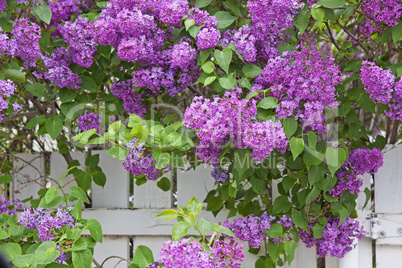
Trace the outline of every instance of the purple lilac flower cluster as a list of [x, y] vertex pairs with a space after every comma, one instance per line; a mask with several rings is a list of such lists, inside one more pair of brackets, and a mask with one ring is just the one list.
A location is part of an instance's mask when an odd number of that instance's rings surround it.
[[299, 235], [301, 239], [306, 245], [308, 247], [316, 246], [317, 252], [320, 257], [324, 257], [328, 254], [332, 254], [330, 256], [342, 258], [345, 254], [353, 249], [356, 245], [353, 244], [356, 238], [360, 239], [364, 237], [366, 231], [363, 231], [363, 226], [359, 227], [359, 222], [349, 217], [338, 227], [339, 223], [339, 219], [333, 216], [327, 217], [327, 223], [325, 226], [322, 238], [317, 239], [313, 236], [312, 232], [312, 228], [315, 223], [310, 223], [307, 232], [299, 228]]
[[340, 169], [336, 174], [338, 181], [334, 187], [329, 190], [329, 192], [333, 197], [342, 195], [343, 191], [347, 190], [356, 195], [360, 193], [360, 188], [363, 184], [362, 179], [357, 176], [367, 173], [373, 174], [377, 172], [379, 168], [383, 165], [383, 156], [380, 150], [375, 148], [371, 150], [364, 148], [359, 148], [349, 153], [349, 161], [344, 163]]
[[258, 248], [265, 236], [267, 238], [267, 234], [263, 233], [264, 230], [270, 229], [271, 223], [276, 217], [266, 215], [268, 214], [265, 211], [260, 217], [254, 216], [252, 214], [242, 218], [236, 219], [231, 223], [227, 220], [225, 221], [223, 225], [228, 228], [232, 230], [235, 236], [239, 239], [243, 241], [247, 241], [252, 248]]
[[[60, 208], [57, 211], [54, 215], [51, 214], [47, 211], [42, 208], [33, 208], [29, 207], [21, 213], [20, 218], [19, 225], [26, 228], [31, 229], [38, 229], [38, 236], [41, 242], [53, 240], [55, 235], [55, 230], [60, 230], [63, 226], [71, 227], [71, 228], [75, 226], [75, 220], [73, 216], [68, 212]], [[61, 253], [55, 261], [56, 263], [60, 263], [71, 258], [71, 254], [64, 253], [58, 246], [58, 249]]]
[[221, 33], [216, 27], [218, 23], [216, 17], [210, 16], [209, 17], [208, 13], [197, 8], [191, 8], [188, 13], [188, 18], [194, 20], [196, 26], [204, 25], [198, 33], [196, 39], [196, 44], [199, 50], [203, 50], [217, 46], [221, 37]]
[[398, 21], [402, 15], [402, 5], [401, 1], [397, 0], [363, 0], [361, 7], [362, 12], [366, 17], [367, 19], [364, 24], [360, 28], [361, 32], [369, 36], [375, 32], [378, 32], [381, 25], [383, 23], [388, 26], [393, 26], [397, 25]]
[[0, 80], [0, 123], [2, 120], [4, 115], [1, 112], [9, 107], [9, 103], [5, 98], [9, 97], [16, 92], [16, 85], [10, 80]]
[[97, 133], [99, 133], [100, 129], [99, 123], [100, 124], [102, 120], [102, 116], [100, 114], [94, 113], [93, 112], [89, 113], [87, 112], [89, 111], [85, 110], [84, 115], [80, 116], [77, 117], [78, 121], [78, 125], [81, 129], [82, 132], [84, 132], [91, 129], [96, 129]]
[[[297, 15], [297, 11], [299, 8], [303, 8], [304, 4], [299, 0], [294, 0], [290, 1], [286, 0], [256, 0], [252, 1], [248, 1], [247, 5], [253, 26], [251, 28], [253, 36], [256, 39], [257, 57], [265, 61], [272, 57], [278, 56], [278, 52], [276, 46], [281, 43], [283, 43], [285, 35], [283, 30], [290, 27], [293, 27], [293, 18]], [[247, 45], [249, 50], [252, 50], [250, 41]]]
[[160, 9], [159, 19], [167, 25], [171, 25], [177, 28], [180, 28], [180, 22], [182, 18], [187, 12], [189, 8], [189, 5], [187, 0], [174, 0], [170, 1], [162, 1]]
[[211, 268], [230, 267], [239, 268], [244, 257], [242, 250], [243, 245], [239, 245], [236, 241], [232, 240], [228, 243], [224, 241], [217, 241], [211, 249], [207, 251], [202, 248], [202, 244], [196, 241], [190, 241], [190, 239], [183, 239], [180, 241], [168, 241], [163, 244], [158, 262], [166, 268], [184, 268], [188, 267]]
[[141, 117], [143, 117], [146, 112], [146, 110], [142, 105], [142, 98], [141, 94], [135, 92], [135, 91], [132, 87], [132, 82], [131, 80], [129, 81], [124, 81], [115, 83], [112, 87], [112, 91], [113, 95], [123, 100], [123, 106], [127, 114], [133, 114], [133, 113]]
[[336, 93], [335, 86], [341, 82], [342, 78], [341, 73], [334, 63], [334, 59], [328, 56], [326, 60], [315, 47], [303, 46], [300, 51], [296, 51], [284, 53], [282, 57], [273, 58], [269, 60], [261, 75], [256, 78], [256, 82], [251, 90], [252, 91], [262, 90], [271, 88], [270, 96], [277, 98], [280, 102], [276, 109], [279, 118], [287, 118], [293, 116], [301, 121], [305, 123], [306, 127], [315, 130], [319, 133], [326, 132], [325, 121], [327, 120], [324, 114], [324, 110], [327, 105], [334, 109], [340, 104], [336, 100]]
[[287, 217], [285, 213], [277, 222], [277, 223], [282, 225], [283, 227], [288, 228], [293, 226], [293, 222], [291, 217]]
[[[52, 54], [50, 57], [42, 56], [42, 59], [46, 70], [44, 73], [45, 78], [50, 80], [57, 86], [61, 88], [65, 87], [78, 89], [80, 88], [79, 84], [82, 82], [78, 74], [72, 72], [69, 66], [72, 62], [66, 49], [62, 47], [58, 47]], [[42, 78], [40, 74], [34, 74], [38, 78]]]
[[276, 149], [283, 153], [287, 149], [288, 142], [284, 133], [283, 128], [280, 122], [275, 123], [269, 120], [265, 122], [250, 122], [256, 119], [256, 104], [255, 100], [250, 100], [240, 99], [241, 88], [235, 88], [235, 89], [227, 91], [223, 97], [215, 96], [213, 101], [200, 97], [194, 98], [190, 107], [186, 109], [183, 124], [190, 129], [197, 129], [196, 134], [200, 140], [200, 144], [197, 148], [197, 156], [210, 165], [217, 166], [219, 162], [219, 156], [224, 145], [231, 140], [234, 142], [235, 149], [242, 149], [249, 148], [253, 149], [252, 155], [254, 162], [259, 162], [268, 157], [271, 152]]
[[363, 64], [360, 72], [362, 84], [364, 85], [365, 91], [369, 94], [371, 99], [375, 102], [380, 102], [384, 104], [388, 104], [389, 111], [385, 111], [386, 116], [394, 120], [402, 120], [402, 79], [395, 83], [396, 78], [391, 72], [391, 70], [384, 70], [380, 67], [376, 66], [374, 62], [363, 61]]
[[228, 173], [220, 168], [221, 167], [217, 167], [211, 172], [211, 176], [216, 180], [214, 181], [225, 183], [228, 178]]
[[63, 20], [64, 21], [69, 21], [72, 15], [75, 14], [81, 14], [82, 12], [79, 8], [79, 4], [81, 3], [77, 0], [59, 0], [57, 1], [51, 1], [48, 5], [52, 12], [51, 22], [50, 25], [56, 25], [59, 21]]
[[170, 169], [172, 167], [169, 165], [161, 170], [155, 167], [156, 162], [152, 155], [144, 153], [145, 147], [144, 149], [144, 144], [139, 144], [138, 139], [134, 137], [131, 142], [127, 143], [127, 148], [129, 151], [126, 160], [123, 164], [124, 168], [129, 171], [135, 176], [139, 176], [142, 174], [144, 174], [147, 180], [156, 180], [161, 171], [165, 171]]
[[95, 41], [90, 37], [90, 32], [88, 20], [77, 16], [76, 21], [72, 22], [67, 21], [63, 26], [59, 25], [58, 29], [62, 37], [69, 47], [68, 51], [71, 57], [73, 62], [81, 66], [88, 68], [92, 65], [93, 59], [96, 53], [97, 49], [97, 45]]
[[36, 66], [36, 60], [41, 57], [40, 47], [38, 42], [41, 37], [41, 30], [39, 26], [33, 22], [29, 23], [28, 18], [22, 18], [15, 21], [13, 28], [11, 32], [13, 37], [7, 40], [7, 45], [6, 54], [10, 56], [15, 56], [19, 57], [23, 60], [25, 68]]
[[19, 199], [15, 199], [13, 200], [13, 204], [11, 204], [10, 200], [9, 200], [4, 196], [3, 195], [0, 199], [0, 216], [3, 212], [4, 213], [10, 216], [16, 215], [16, 210], [22, 210], [22, 204]]
[[370, 94], [371, 99], [376, 102], [380, 102], [384, 104], [388, 104], [392, 97], [392, 93], [396, 78], [391, 72], [391, 70], [384, 70], [380, 67], [376, 66], [374, 62], [363, 61], [361, 69], [361, 81], [365, 87], [365, 91]]
[[221, 42], [223, 46], [227, 46], [230, 42], [234, 44], [237, 50], [243, 57], [246, 62], [255, 62], [257, 58], [256, 38], [252, 33], [252, 29], [249, 25], [244, 25], [238, 30], [227, 30], [223, 35]]

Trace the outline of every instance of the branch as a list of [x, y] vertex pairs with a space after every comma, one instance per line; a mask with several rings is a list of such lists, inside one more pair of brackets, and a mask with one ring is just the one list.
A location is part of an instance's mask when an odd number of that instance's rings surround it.
[[23, 116], [30, 117], [34, 117], [40, 115], [41, 115], [41, 113], [36, 111], [32, 112], [29, 112], [21, 113], [10, 117], [6, 117], [1, 121], [4, 122], [12, 121], [21, 117], [25, 117]]
[[344, 26], [340, 23], [339, 22], [337, 23], [344, 31], [344, 32], [348, 34], [352, 39], [356, 41], [359, 45], [366, 53], [369, 58], [370, 58], [370, 53], [366, 47], [361, 43], [359, 39], [354, 36], [346, 27], [346, 25]]

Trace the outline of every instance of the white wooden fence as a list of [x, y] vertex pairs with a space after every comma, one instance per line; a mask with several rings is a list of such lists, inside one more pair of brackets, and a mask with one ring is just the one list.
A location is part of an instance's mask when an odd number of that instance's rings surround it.
[[[145, 245], [151, 248], [157, 258], [163, 241], [170, 239], [171, 229], [175, 221], [158, 220], [154, 216], [166, 209], [173, 207], [173, 191], [164, 192], [157, 187], [155, 182], [150, 181], [140, 186], [134, 184], [134, 188], [130, 195], [130, 177], [119, 161], [110, 157], [106, 151], [92, 151], [91, 154], [100, 154], [100, 166], [108, 179], [104, 188], [94, 185], [91, 190], [92, 202], [92, 208], [83, 210], [83, 218], [95, 218], [103, 225], [104, 242], [96, 246], [94, 254], [95, 260], [101, 264], [107, 258], [111, 256], [118, 256], [128, 260], [138, 245]], [[385, 268], [402, 267], [402, 146], [395, 148], [388, 147], [384, 156], [384, 165], [374, 177], [375, 191], [375, 210], [371, 212], [369, 204], [367, 209], [361, 210], [365, 200], [364, 192], [358, 199], [359, 220], [367, 232], [367, 236], [359, 241], [356, 249], [349, 253], [342, 259], [327, 257], [325, 261], [325, 268]], [[37, 197], [37, 191], [46, 184], [46, 176], [57, 180], [67, 169], [66, 163], [62, 156], [55, 152], [50, 154], [50, 174], [46, 174], [45, 156], [41, 154], [34, 155], [28, 154], [18, 154], [19, 161], [15, 161], [14, 168], [19, 171], [14, 177], [12, 188], [14, 189], [13, 198], [24, 199], [31, 196]], [[194, 195], [200, 200], [204, 199], [208, 191], [213, 188], [213, 180], [210, 175], [211, 167], [201, 166], [195, 171], [177, 171], [177, 204], [184, 205]], [[307, 249], [301, 241], [296, 251], [296, 257], [290, 268], [317, 268], [317, 262], [315, 248]], [[111, 258], [105, 262], [104, 267], [127, 267], [127, 263], [118, 258]], [[220, 213], [216, 219], [208, 211], [203, 211], [201, 216], [211, 221], [218, 222], [224, 221], [226, 214]], [[245, 252], [246, 256], [242, 266], [246, 268], [252, 268], [257, 257]], [[76, 184], [71, 176], [66, 176], [62, 182], [67, 190]], [[72, 157], [84, 164], [84, 154], [79, 152], [72, 152]], [[371, 186], [371, 175], [365, 175], [363, 189]], [[373, 264], [373, 256], [375, 256], [376, 265]], [[168, 174], [171, 178], [174, 174]]]

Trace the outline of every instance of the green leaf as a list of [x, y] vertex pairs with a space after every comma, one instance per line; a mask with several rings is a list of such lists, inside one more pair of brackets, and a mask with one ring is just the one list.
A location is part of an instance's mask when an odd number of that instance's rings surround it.
[[201, 67], [205, 73], [210, 74], [214, 71], [215, 67], [215, 64], [213, 62], [209, 61], [205, 62], [204, 65], [203, 63]]
[[155, 159], [156, 161], [155, 167], [158, 169], [161, 169], [166, 167], [170, 162], [170, 154], [168, 153], [161, 153], [157, 159]]
[[282, 123], [286, 137], [289, 139], [296, 131], [298, 127], [298, 123], [297, 121], [290, 117], [289, 118], [283, 119]]
[[92, 237], [95, 241], [103, 243], [102, 242], [102, 228], [100, 224], [97, 220], [93, 219], [88, 219], [86, 225], [86, 229], [88, 229]]
[[253, 78], [257, 76], [262, 73], [262, 69], [256, 65], [251, 63], [250, 63], [243, 66], [242, 70], [245, 76], [249, 78]]
[[12, 175], [2, 175], [4, 176], [0, 176], [0, 184], [7, 185], [9, 183], [13, 181]]
[[48, 189], [45, 195], [45, 199], [46, 203], [50, 203], [57, 195], [57, 189], [54, 187], [52, 187]]
[[6, 79], [10, 79], [15, 82], [20, 82], [24, 83], [26, 81], [25, 74], [18, 70], [12, 69], [10, 67], [10, 69], [3, 67], [3, 69], [2, 70], [4, 74]]
[[207, 77], [204, 82], [204, 86], [210, 85], [211, 84], [216, 80], [216, 76], [209, 76], [211, 77]]
[[46, 122], [46, 118], [45, 115], [40, 115], [40, 116], [32, 118], [26, 125], [25, 128], [28, 129], [32, 129], [36, 127], [36, 125], [40, 125]]
[[46, 92], [46, 86], [43, 84], [38, 83], [34, 83], [26, 86], [26, 88], [33, 96], [40, 97], [48, 98], [48, 94]]
[[18, 245], [19, 244], [7, 242], [9, 243], [1, 244], [0, 245], [0, 251], [7, 260], [11, 261], [13, 260], [15, 256], [20, 255], [22, 254], [22, 250], [20, 246]]
[[287, 196], [280, 196], [276, 198], [273, 205], [273, 213], [287, 213], [290, 209], [292, 207], [292, 203], [288, 200]]
[[38, 263], [38, 264], [43, 265], [49, 264], [54, 262], [59, 256], [60, 255], [60, 251], [56, 250], [56, 243], [53, 241], [46, 241], [42, 243], [41, 243], [35, 252], [35, 257]]
[[56, 139], [58, 136], [62, 131], [63, 127], [63, 123], [60, 118], [59, 116], [54, 116], [53, 118], [49, 118], [47, 119], [45, 124], [45, 128], [48, 134], [50, 135], [52, 139]]
[[164, 135], [165, 134], [165, 130], [163, 126], [161, 125], [154, 125], [156, 126], [152, 126], [150, 129], [151, 132], [150, 133], [151, 136], [160, 137]]
[[74, 266], [74, 268], [91, 268], [93, 259], [92, 252], [88, 249], [87, 249], [80, 251], [76, 251], [72, 252], [72, 262]]
[[141, 268], [145, 268], [148, 265], [153, 263], [154, 262], [154, 258], [151, 249], [143, 245], [139, 245], [141, 246], [138, 246], [134, 254], [133, 261], [134, 264]]
[[207, 211], [217, 211], [221, 209], [223, 205], [222, 202], [222, 201], [219, 197], [215, 196], [214, 196], [208, 200], [207, 207]]
[[208, 58], [211, 52], [211, 49], [206, 49], [208, 50], [203, 50], [199, 51], [197, 58], [197, 66], [199, 66], [203, 64]]
[[199, 26], [194, 25], [190, 27], [188, 32], [189, 32], [190, 35], [194, 38], [196, 38], [199, 32], [204, 25], [197, 25]]
[[293, 156], [293, 160], [295, 160], [300, 153], [304, 150], [304, 143], [303, 139], [299, 138], [292, 137], [289, 143], [290, 148]]
[[293, 20], [293, 22], [294, 26], [298, 28], [301, 34], [305, 31], [308, 25], [310, 13], [310, 11], [302, 11], [298, 13]]
[[328, 167], [334, 177], [336, 171], [340, 168], [345, 161], [347, 157], [347, 154], [343, 148], [337, 148], [335, 149], [330, 147], [326, 149], [326, 155], [327, 163]]
[[219, 11], [214, 14], [214, 15], [217, 19], [218, 23], [217, 27], [218, 29], [222, 29], [226, 28], [232, 24], [232, 23], [238, 18], [231, 15], [230, 14], [230, 13], [223, 11]]
[[108, 154], [117, 159], [121, 160], [125, 160], [128, 154], [128, 152], [127, 150], [122, 148], [119, 146], [114, 146], [108, 150]]
[[235, 236], [231, 230], [221, 225], [214, 223], [212, 225], [213, 228], [216, 232], [225, 234], [232, 237], [236, 237]]
[[102, 187], [106, 184], [106, 179], [107, 181], [105, 174], [100, 170], [96, 171], [93, 175], [93, 179], [94, 183]]
[[200, 8], [205, 7], [211, 4], [212, 2], [212, 0], [197, 0], [196, 5], [195, 3], [195, 8]]
[[201, 213], [202, 209], [202, 203], [198, 201], [195, 197], [194, 195], [187, 203], [187, 207], [188, 213], [194, 213], [194, 215], [199, 215]]
[[304, 211], [298, 211], [294, 210], [293, 212], [292, 210], [292, 220], [295, 225], [300, 228], [306, 231], [308, 226], [307, 218]]
[[92, 167], [93, 168], [97, 166], [98, 166], [99, 162], [99, 156], [101, 155], [97, 154], [93, 154], [95, 155], [91, 155], [87, 157], [85, 161], [85, 165], [88, 167]]
[[272, 97], [266, 97], [262, 100], [261, 100], [257, 106], [258, 108], [267, 109], [272, 109], [277, 107], [278, 105], [278, 100], [276, 98]]
[[293, 241], [292, 242], [288, 241], [286, 241], [284, 245], [285, 252], [287, 253], [288, 257], [287, 256], [288, 264], [290, 265], [294, 259], [295, 251], [297, 246], [297, 242]]
[[52, 11], [51, 10], [46, 3], [42, 2], [42, 4], [40, 5], [34, 5], [33, 8], [33, 15], [38, 19], [43, 21], [47, 24], [50, 24], [51, 19], [52, 15]]
[[186, 26], [186, 30], [187, 32], [189, 28], [195, 24], [195, 23], [194, 19], [186, 19], [184, 22], [185, 28]]
[[183, 237], [187, 234], [188, 230], [191, 226], [186, 223], [188, 222], [182, 221], [175, 224], [172, 229], [172, 240], [175, 241], [176, 241]]
[[219, 82], [221, 86], [225, 89], [233, 89], [235, 86], [235, 82], [233, 74], [229, 74], [227, 77], [223, 77], [219, 78]]
[[360, 98], [358, 102], [359, 105], [367, 112], [371, 113], [375, 113], [375, 104], [370, 97], [371, 96], [367, 93], [363, 93]]
[[402, 21], [399, 21], [398, 25], [397, 25], [393, 27], [392, 28], [392, 35], [394, 43], [394, 44], [400, 40], [402, 39]]
[[271, 224], [270, 229], [263, 231], [265, 233], [272, 238], [282, 237], [283, 235], [283, 229], [282, 225], [281, 225], [277, 223], [273, 223], [275, 224]]
[[80, 89], [84, 90], [88, 90], [90, 92], [97, 92], [99, 88], [95, 81], [90, 77], [85, 75], [80, 75], [80, 78], [82, 81], [80, 85]]
[[10, 234], [5, 231], [4, 229], [0, 229], [0, 240], [3, 240], [11, 236], [10, 235]]
[[236, 150], [234, 154], [234, 166], [233, 175], [237, 182], [238, 181], [242, 181], [247, 173], [249, 170], [250, 172], [251, 159], [250, 152], [247, 150]]
[[364, 190], [364, 192], [366, 197], [365, 202], [362, 209], [366, 207], [371, 197], [371, 191], [370, 189], [366, 187]]
[[240, 17], [241, 15], [242, 17], [242, 14], [239, 7], [239, 3], [238, 0], [228, 0], [224, 2], [224, 5], [230, 9], [235, 15]]
[[257, 92], [250, 92], [246, 97], [245, 99], [248, 100], [259, 95], [259, 93]]
[[204, 234], [205, 233], [206, 233], [212, 230], [212, 224], [206, 220], [202, 218], [199, 220], [198, 221], [196, 225], [197, 229], [197, 230]]
[[13, 264], [18, 267], [31, 267], [31, 266], [34, 262], [35, 258], [35, 255], [33, 254], [28, 254], [24, 255], [21, 255], [15, 256], [13, 260]]
[[226, 47], [221, 51], [217, 49], [214, 51], [214, 55], [215, 59], [221, 68], [228, 74], [229, 74], [229, 67], [232, 60], [232, 50], [228, 47]]
[[164, 191], [165, 191], [165, 192], [170, 190], [171, 188], [171, 184], [170, 180], [166, 177], [161, 178], [157, 183], [157, 186]]
[[[69, 102], [75, 99], [76, 95], [77, 95], [77, 91], [76, 89], [66, 88], [61, 88], [59, 92], [59, 97], [61, 102]], [[45, 90], [45, 86], [41, 84], [38, 85], [42, 85]], [[35, 83], [33, 85], [37, 84], [39, 83]], [[32, 91], [31, 93], [33, 94]], [[44, 93], [44, 90], [43, 91]]]
[[174, 219], [176, 218], [178, 214], [177, 211], [176, 211], [172, 209], [168, 209], [164, 211], [155, 216], [156, 217], [162, 219], [169, 220]]
[[315, 150], [316, 150], [316, 146], [317, 142], [318, 139], [316, 134], [314, 132], [310, 131], [307, 133], [309, 146], [310, 147]]
[[323, 232], [325, 228], [324, 226], [319, 223], [316, 223], [313, 227], [312, 229], [314, 238], [318, 239], [321, 238], [322, 238]]
[[325, 178], [326, 169], [321, 165], [317, 166], [313, 166], [309, 169], [308, 174], [308, 180], [310, 185], [314, 185], [321, 180], [324, 180]]
[[72, 186], [71, 189], [72, 190], [71, 195], [75, 197], [76, 198], [81, 201], [89, 204], [89, 201], [87, 196], [83, 189], [77, 186]]
[[328, 8], [333, 8], [340, 7], [345, 5], [345, 0], [321, 0], [316, 3], [316, 4]]
[[134, 114], [130, 114], [129, 117], [129, 121], [127, 126], [131, 128], [136, 126], [140, 126], [142, 124], [142, 120], [138, 115]]

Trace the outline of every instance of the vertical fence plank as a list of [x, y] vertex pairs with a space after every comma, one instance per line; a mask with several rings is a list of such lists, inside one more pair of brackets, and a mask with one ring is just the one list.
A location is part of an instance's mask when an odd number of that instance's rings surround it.
[[[61, 176], [68, 170], [68, 166], [66, 161], [60, 153], [56, 152], [52, 152], [50, 156], [50, 175], [52, 179], [58, 181]], [[71, 186], [77, 186], [76, 182], [73, 175], [68, 175], [62, 178], [61, 184], [65, 193], [67, 194], [71, 193]], [[84, 168], [85, 154], [79, 151], [69, 152], [73, 160], [77, 160], [80, 162], [82, 170]], [[52, 186], [56, 186], [56, 183], [53, 181], [51, 181]]]
[[115, 256], [120, 258], [111, 258], [106, 261], [102, 267], [105, 268], [113, 268], [115, 267], [120, 268], [124, 268], [128, 266], [128, 262], [121, 259], [122, 258], [131, 261], [130, 256], [129, 236], [103, 236], [103, 244], [97, 244], [94, 251], [94, 259], [100, 264], [110, 257]]
[[93, 155], [99, 154], [100, 161], [99, 162], [99, 166], [105, 174], [106, 178], [106, 183], [104, 187], [99, 186], [92, 182], [92, 208], [129, 208], [129, 189], [130, 185], [129, 178], [129, 174], [124, 168], [122, 164], [123, 161], [114, 158], [110, 156], [106, 150], [97, 150], [92, 152], [92, 156]]
[[134, 236], [133, 239], [133, 254], [138, 246], [143, 245], [147, 246], [148, 247], [152, 250], [155, 262], [156, 260], [157, 262], [163, 243], [163, 242], [171, 240], [171, 236], [166, 236], [160, 235], [158, 236]]
[[[375, 212], [378, 214], [400, 214], [402, 211], [402, 165], [402, 145], [395, 146], [397, 147], [387, 146], [384, 155], [384, 164], [374, 176], [375, 184]], [[376, 242], [376, 267], [379, 268], [400, 267], [402, 262], [402, 247], [399, 245], [385, 245], [379, 244], [379, 239]]]
[[177, 172], [177, 199], [179, 205], [185, 206], [187, 201], [188, 201], [194, 196], [201, 202], [204, 200], [208, 192], [213, 189], [214, 185], [214, 180], [211, 175], [212, 167], [205, 165], [200, 165], [194, 170], [184, 172], [179, 170]]
[[[45, 158], [43, 154], [35, 154], [21, 153], [16, 155], [16, 159], [14, 161], [14, 168], [17, 172], [13, 175], [13, 194], [12, 198], [23, 200], [32, 196], [36, 199], [38, 197], [37, 192], [42, 188], [46, 187], [46, 177]], [[26, 205], [29, 206], [28, 202]]]
[[[134, 184], [134, 208], [170, 208], [172, 205], [172, 191], [170, 190], [165, 192], [160, 189], [157, 185], [157, 181], [147, 181], [145, 184], [138, 186]], [[172, 183], [173, 172], [169, 172], [163, 176], [168, 177]]]

